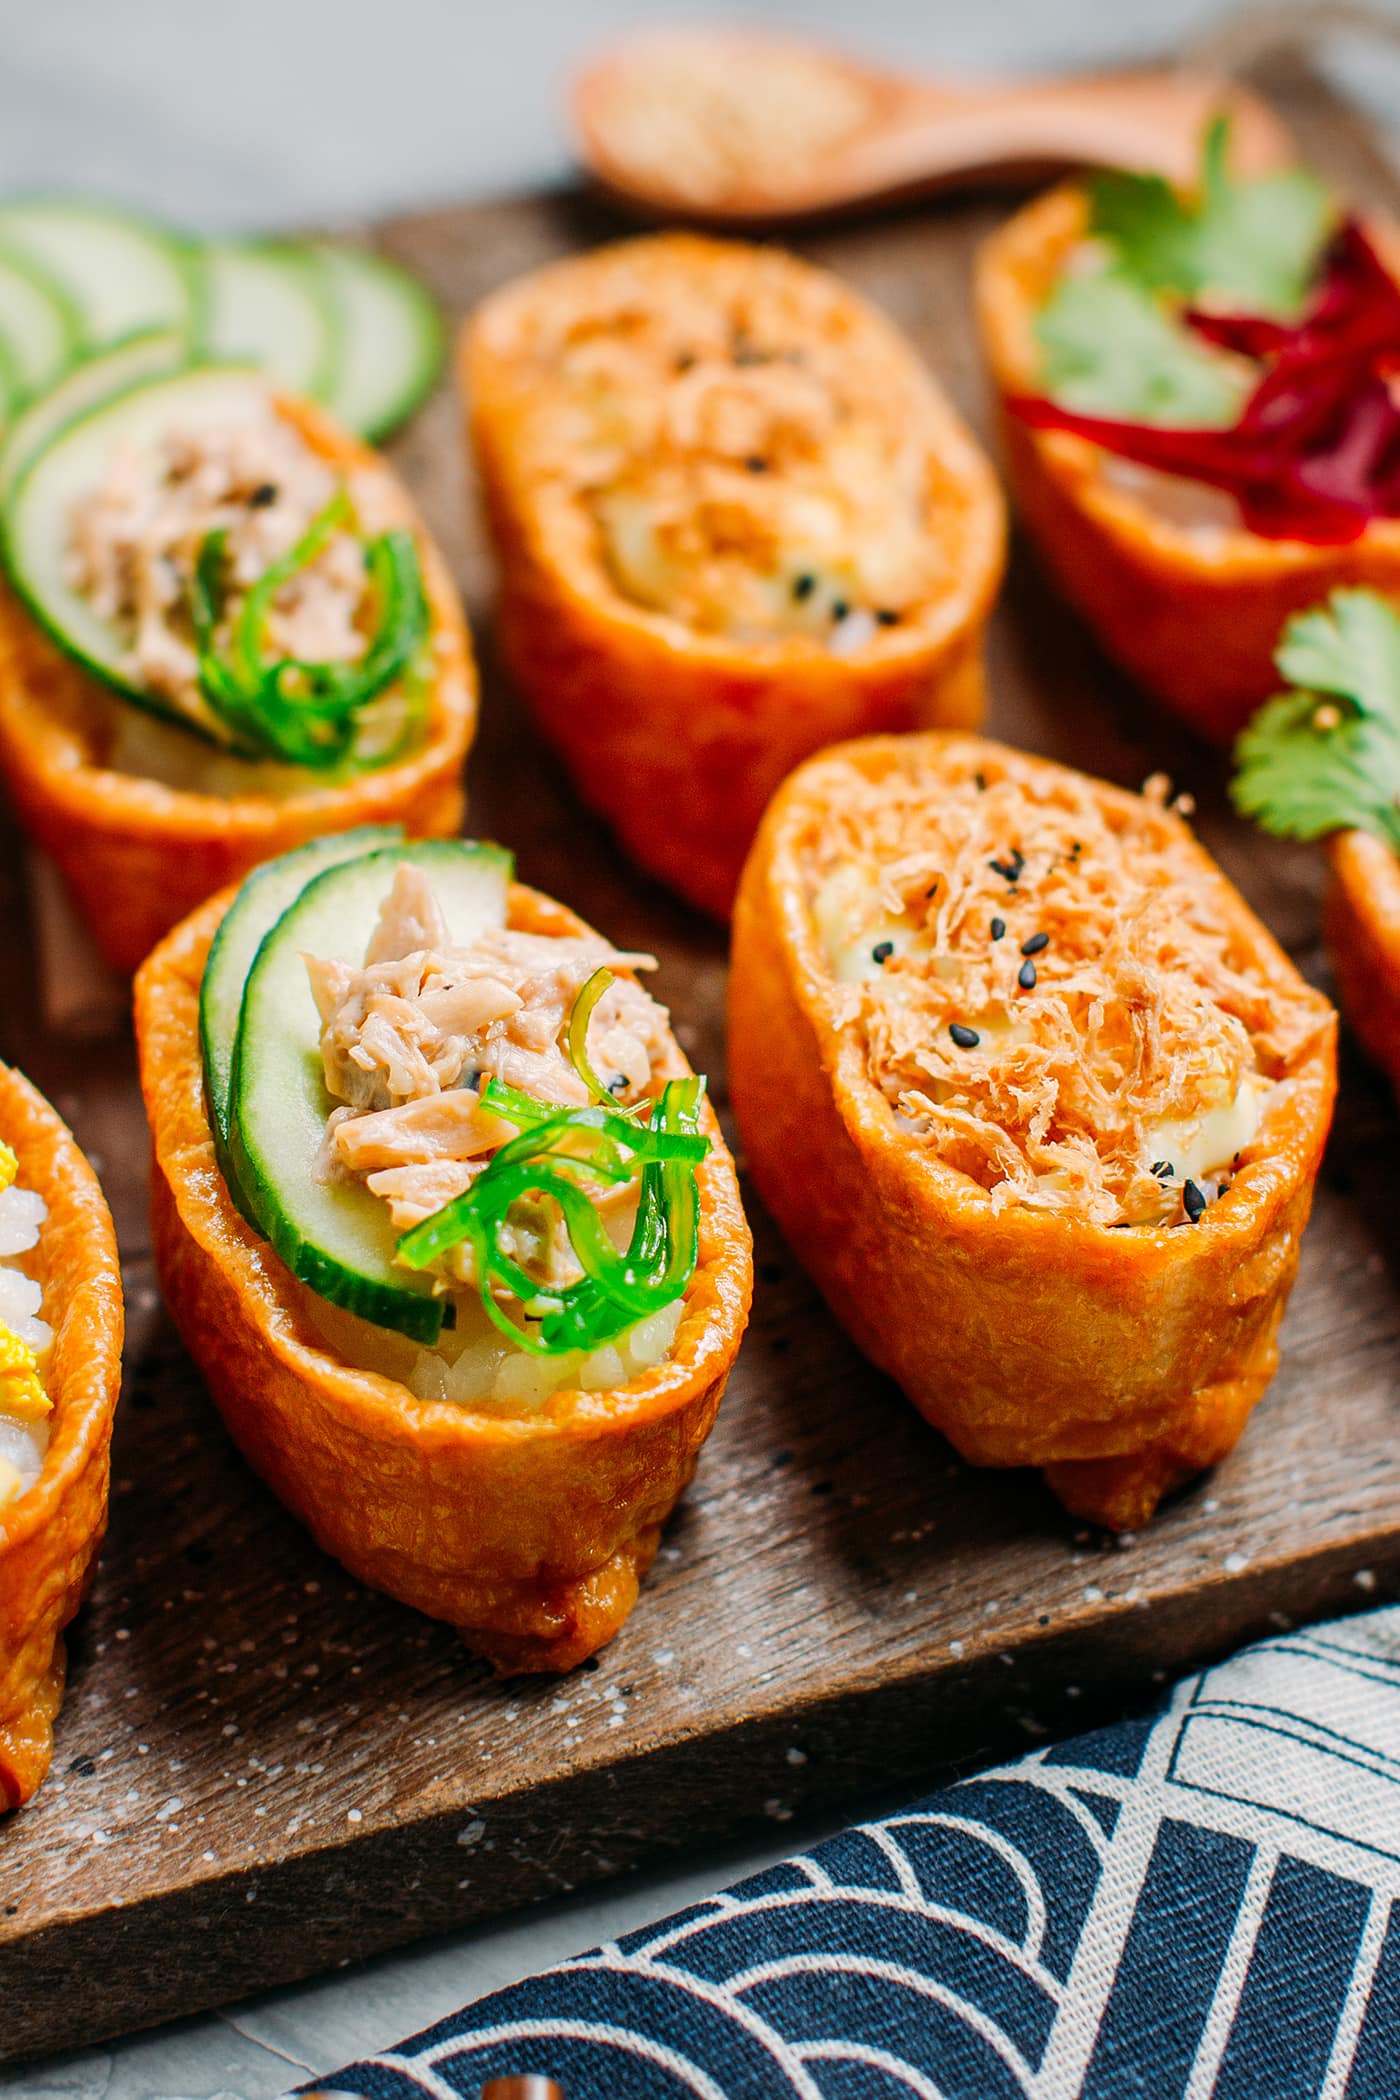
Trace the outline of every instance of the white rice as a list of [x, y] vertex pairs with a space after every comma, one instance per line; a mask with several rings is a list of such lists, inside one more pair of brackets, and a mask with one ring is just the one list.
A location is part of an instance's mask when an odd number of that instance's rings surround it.
[[[0, 1192], [0, 1323], [36, 1353], [42, 1367], [53, 1338], [51, 1326], [39, 1316], [43, 1293], [40, 1284], [17, 1265], [16, 1259], [36, 1247], [48, 1209], [39, 1194], [15, 1184]], [[23, 1423], [5, 1414], [0, 1401], [0, 1460], [17, 1470], [20, 1494], [28, 1490], [39, 1477], [49, 1440], [49, 1422]], [[0, 1476], [0, 1508], [7, 1500]]]

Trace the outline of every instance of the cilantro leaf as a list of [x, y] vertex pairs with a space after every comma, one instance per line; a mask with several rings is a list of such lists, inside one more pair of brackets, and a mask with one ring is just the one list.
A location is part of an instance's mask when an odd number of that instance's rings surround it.
[[1238, 419], [1249, 385], [1229, 359], [1199, 342], [1149, 292], [1124, 274], [1111, 269], [1087, 276], [1064, 275], [1035, 319], [1034, 331], [1043, 353], [1042, 380], [1057, 403], [1075, 410], [1170, 426], [1228, 427]]
[[1111, 245], [1118, 267], [1144, 287], [1192, 302], [1207, 298], [1256, 314], [1292, 318], [1300, 312], [1315, 277], [1320, 252], [1335, 222], [1335, 209], [1323, 183], [1301, 166], [1254, 178], [1233, 178], [1227, 168], [1229, 121], [1223, 114], [1213, 121], [1205, 136], [1199, 196], [1185, 201], [1161, 176], [1108, 172], [1090, 182], [1091, 232]]
[[1352, 700], [1362, 713], [1387, 721], [1400, 736], [1400, 618], [1385, 599], [1365, 589], [1338, 589], [1333, 592], [1326, 607], [1297, 615], [1287, 622], [1274, 663], [1291, 686]]
[[1238, 809], [1278, 835], [1311, 840], [1348, 827], [1370, 831], [1400, 852], [1400, 619], [1385, 600], [1365, 590], [1337, 590], [1326, 607], [1290, 619], [1275, 661], [1281, 673], [1300, 689], [1279, 694], [1260, 709], [1237, 741], [1232, 797]]

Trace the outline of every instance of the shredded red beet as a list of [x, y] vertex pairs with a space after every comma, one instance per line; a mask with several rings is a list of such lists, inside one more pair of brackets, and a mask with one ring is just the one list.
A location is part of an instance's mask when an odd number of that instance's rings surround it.
[[1371, 519], [1400, 516], [1400, 290], [1357, 223], [1348, 219], [1329, 248], [1320, 293], [1303, 321], [1293, 324], [1193, 309], [1184, 316], [1194, 330], [1219, 346], [1258, 359], [1265, 368], [1236, 425], [1226, 429], [1167, 428], [1077, 413], [1041, 397], [1015, 397], [1007, 405], [1033, 428], [1067, 430], [1139, 463], [1221, 488], [1237, 499], [1246, 528], [1263, 537], [1336, 545], [1357, 539]]

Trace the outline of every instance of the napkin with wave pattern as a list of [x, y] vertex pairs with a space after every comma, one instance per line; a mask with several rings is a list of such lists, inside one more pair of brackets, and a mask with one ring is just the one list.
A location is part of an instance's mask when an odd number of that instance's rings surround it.
[[1100, 1731], [949, 1788], [897, 1815], [859, 1827], [674, 1916], [486, 1998], [403, 2045], [309, 2089], [377, 2100], [453, 2100], [508, 2072], [547, 2072], [572, 2100], [1143, 2100], [1393, 2100], [1400, 2096], [1400, 1607], [1270, 1640], [1178, 1686], [1158, 1717]]

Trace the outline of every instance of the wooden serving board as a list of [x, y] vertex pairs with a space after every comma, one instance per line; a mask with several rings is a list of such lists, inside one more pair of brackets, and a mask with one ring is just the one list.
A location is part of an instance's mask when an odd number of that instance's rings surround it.
[[[1339, 1115], [1284, 1337], [1284, 1367], [1234, 1458], [1121, 1546], [1074, 1526], [1033, 1476], [971, 1473], [846, 1342], [758, 1209], [755, 1315], [716, 1430], [631, 1623], [598, 1661], [563, 1681], [494, 1683], [444, 1628], [359, 1587], [324, 1556], [241, 1463], [173, 1335], [154, 1288], [146, 1231], [146, 1140], [128, 1038], [80, 1048], [44, 1037], [35, 1024], [28, 919], [12, 835], [0, 879], [5, 986], [0, 1042], [66, 1113], [105, 1179], [126, 1256], [130, 1376], [117, 1432], [110, 1536], [93, 1600], [72, 1635], [70, 1685], [51, 1779], [32, 1806], [0, 1827], [0, 2056], [36, 2053], [165, 2019], [615, 1872], [650, 1852], [1009, 1751], [1151, 1694], [1152, 1681], [1273, 1626], [1366, 1604], [1400, 1592], [1400, 1290], [1394, 1229], [1400, 1126], [1387, 1089], [1347, 1050]], [[654, 949], [682, 1040], [723, 1101], [724, 938], [630, 870], [568, 791], [492, 664], [489, 561], [470, 506], [457, 409], [447, 388], [395, 449], [464, 586], [485, 662], [484, 732], [471, 766], [472, 828], [513, 845], [524, 877], [574, 904], [624, 946]], [[1202, 836], [1307, 970], [1326, 981], [1317, 934], [1318, 857], [1262, 840], [1225, 813], [1221, 766], [1108, 670], [1019, 549], [991, 638], [992, 730], [1130, 785], [1162, 766], [1200, 798]], [[889, 218], [802, 244], [893, 311], [979, 425], [986, 414], [968, 311], [970, 253], [1004, 206], [968, 204]], [[618, 229], [598, 208], [558, 195], [420, 217], [383, 229], [384, 245], [423, 274], [456, 315], [505, 278]], [[1394, 185], [1349, 117], [1306, 76], [1270, 81], [1315, 162], [1372, 204], [1394, 203]]]

